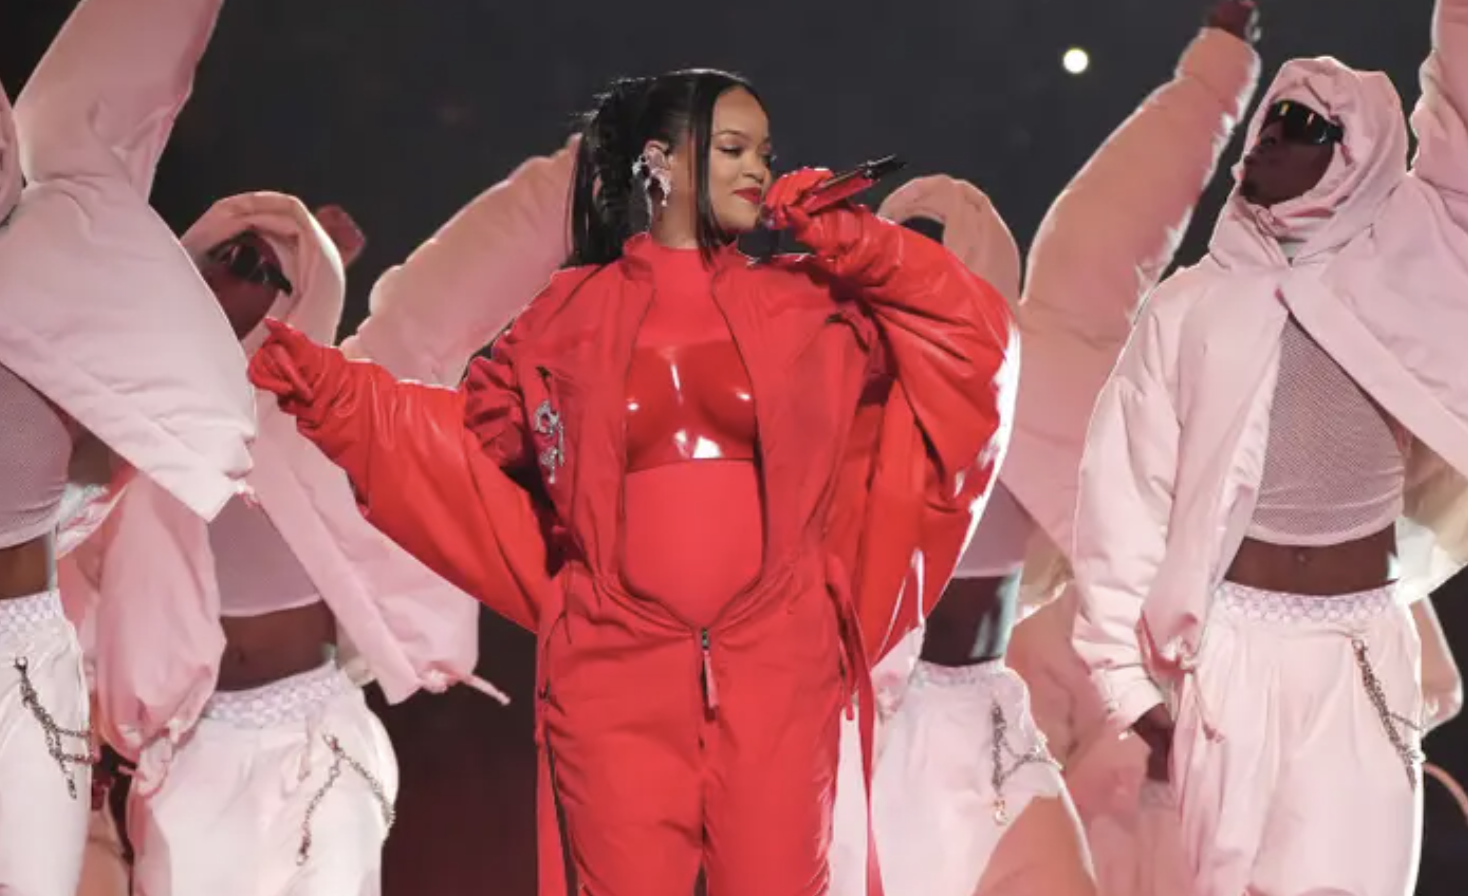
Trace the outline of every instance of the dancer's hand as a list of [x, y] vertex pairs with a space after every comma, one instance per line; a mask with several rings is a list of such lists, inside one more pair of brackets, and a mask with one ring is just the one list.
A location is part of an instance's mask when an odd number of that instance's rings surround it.
[[1164, 783], [1169, 781], [1170, 760], [1174, 731], [1174, 722], [1166, 707], [1161, 704], [1151, 709], [1135, 722], [1132, 728], [1133, 732], [1145, 742], [1150, 750], [1147, 773], [1149, 779]]
[[1257, 3], [1252, 0], [1221, 0], [1211, 10], [1207, 19], [1207, 26], [1225, 31], [1251, 44], [1257, 43], [1261, 35], [1260, 14]]
[[834, 217], [846, 211], [843, 204], [837, 204], [813, 216], [800, 207], [800, 203], [816, 188], [831, 178], [830, 170], [806, 168], [784, 175], [771, 186], [763, 202], [763, 214], [766, 225], [773, 230], [788, 230], [797, 241], [810, 248], [816, 255], [829, 257], [841, 253], [842, 247], [837, 239], [837, 228], [832, 226]]
[[265, 342], [254, 354], [249, 363], [249, 379], [259, 389], [274, 393], [278, 398], [281, 409], [294, 414], [297, 408], [310, 406], [314, 399], [314, 391], [311, 385], [320, 369], [320, 359], [324, 350], [301, 333], [278, 321], [268, 318], [264, 322], [269, 334]]
[[366, 245], [366, 237], [359, 225], [341, 206], [333, 204], [321, 207], [315, 211], [314, 216], [335, 245], [339, 253], [344, 268], [349, 268], [361, 255]]

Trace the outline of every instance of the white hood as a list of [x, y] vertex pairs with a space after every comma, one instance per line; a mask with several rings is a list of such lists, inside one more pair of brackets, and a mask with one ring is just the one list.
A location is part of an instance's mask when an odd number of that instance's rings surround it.
[[[1345, 136], [1321, 182], [1305, 195], [1265, 210], [1244, 201], [1237, 183], [1214, 235], [1215, 252], [1232, 253], [1230, 229], [1256, 228], [1276, 240], [1284, 238], [1303, 241], [1298, 259], [1340, 248], [1373, 224], [1386, 201], [1408, 174], [1408, 134], [1400, 98], [1390, 80], [1383, 73], [1355, 71], [1332, 57], [1288, 61], [1280, 70], [1249, 125], [1245, 147], [1255, 145], [1269, 107], [1282, 100], [1292, 100], [1306, 105], [1342, 126]], [[1242, 181], [1242, 161], [1234, 167], [1235, 181]]]
[[[293, 295], [280, 294], [268, 316], [287, 323], [320, 344], [334, 344], [344, 305], [345, 273], [336, 247], [306, 206], [296, 197], [272, 192], [253, 192], [230, 197], [216, 203], [180, 238], [186, 250], [196, 261], [213, 247], [248, 230], [256, 232], [278, 252], [284, 274], [294, 287]], [[265, 340], [263, 323], [241, 340], [247, 354], [252, 354]]]

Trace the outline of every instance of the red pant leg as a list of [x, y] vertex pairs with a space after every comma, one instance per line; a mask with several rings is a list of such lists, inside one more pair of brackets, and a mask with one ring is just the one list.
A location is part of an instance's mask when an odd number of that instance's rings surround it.
[[764, 615], [754, 623], [715, 634], [710, 650], [720, 701], [716, 715], [706, 725], [707, 765], [705, 819], [707, 836], [705, 864], [709, 896], [819, 896], [829, 891], [828, 856], [838, 757], [840, 715], [846, 705], [835, 606], [822, 587]]
[[588, 896], [689, 896], [697, 874], [702, 842], [702, 757], [699, 744], [701, 649], [692, 634], [648, 630], [632, 617], [623, 623], [591, 625], [571, 613], [552, 636], [545, 655], [548, 690], [545, 721], [557, 796], [563, 811], [578, 880]]

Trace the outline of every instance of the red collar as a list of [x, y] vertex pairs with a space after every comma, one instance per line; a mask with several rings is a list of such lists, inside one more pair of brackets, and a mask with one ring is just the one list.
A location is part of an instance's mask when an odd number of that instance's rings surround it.
[[[698, 252], [697, 248], [686, 250], [668, 248], [656, 243], [646, 231], [633, 236], [624, 243], [622, 261], [631, 276], [641, 279], [647, 276], [660, 255], [677, 252]], [[753, 259], [740, 252], [736, 243], [731, 242], [713, 252], [712, 268], [717, 271], [733, 267], [745, 267], [753, 263]]]

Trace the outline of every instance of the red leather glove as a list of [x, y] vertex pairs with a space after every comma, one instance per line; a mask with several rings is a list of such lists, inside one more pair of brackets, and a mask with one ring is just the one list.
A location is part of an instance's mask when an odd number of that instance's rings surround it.
[[769, 189], [763, 204], [765, 223], [772, 230], [788, 230], [797, 241], [810, 248], [815, 255], [827, 258], [835, 257], [844, 251], [854, 231], [851, 227], [839, 227], [840, 219], [854, 214], [854, 210], [846, 203], [839, 203], [811, 216], [800, 204], [812, 191], [833, 176], [829, 170], [806, 168], [784, 175]]
[[326, 350], [298, 331], [276, 320], [267, 318], [264, 322], [269, 332], [267, 339], [250, 360], [248, 376], [256, 388], [276, 394], [282, 411], [295, 415], [310, 407], [316, 398], [312, 384], [318, 381], [324, 369]]

